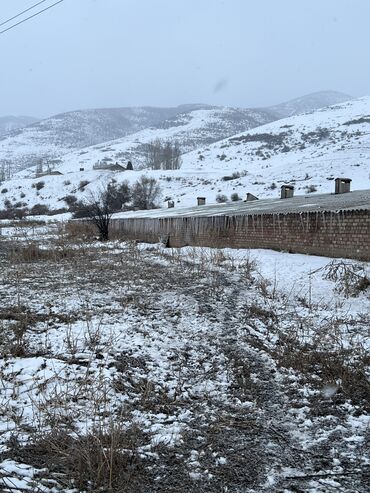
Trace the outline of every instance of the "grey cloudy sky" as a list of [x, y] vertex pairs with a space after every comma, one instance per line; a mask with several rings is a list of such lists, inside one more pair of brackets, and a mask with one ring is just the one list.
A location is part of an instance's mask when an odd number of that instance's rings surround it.
[[[358, 96], [370, 93], [370, 28], [370, 0], [65, 0], [60, 5], [0, 36], [2, 98], [0, 114], [25, 114], [43, 117], [60, 112], [83, 108], [144, 105], [167, 106], [193, 102], [247, 107], [273, 104], [314, 91], [332, 89]], [[34, 4], [38, 0], [0, 0], [0, 22]], [[49, 0], [42, 7], [55, 1]]]

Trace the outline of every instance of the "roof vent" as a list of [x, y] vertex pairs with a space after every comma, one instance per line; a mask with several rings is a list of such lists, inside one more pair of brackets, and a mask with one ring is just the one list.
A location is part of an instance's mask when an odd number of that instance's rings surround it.
[[284, 185], [282, 186], [281, 187], [281, 199], [292, 198], [294, 194], [294, 186], [290, 185]]
[[341, 194], [350, 192], [351, 181], [353, 181], [349, 178], [336, 178], [335, 181], [335, 194]]
[[206, 203], [206, 198], [204, 197], [197, 197], [197, 204], [198, 206], [205, 205]]

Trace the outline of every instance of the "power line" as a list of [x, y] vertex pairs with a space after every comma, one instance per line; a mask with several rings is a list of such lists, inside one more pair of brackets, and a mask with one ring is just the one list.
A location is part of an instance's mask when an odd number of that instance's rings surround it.
[[37, 16], [46, 11], [59, 4], [63, 2], [65, 0], [60, 0], [45, 8], [15, 24], [1, 31], [0, 30], [0, 35], [8, 31], [25, 22]]
[[35, 8], [39, 5], [46, 2], [48, 0], [42, 0], [16, 15], [12, 17], [1, 23], [0, 22], [0, 27], [6, 24], [22, 15], [27, 12]]

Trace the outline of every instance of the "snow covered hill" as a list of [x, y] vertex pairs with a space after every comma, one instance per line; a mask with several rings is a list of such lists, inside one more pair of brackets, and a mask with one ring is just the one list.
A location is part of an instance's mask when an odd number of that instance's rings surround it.
[[[260, 196], [269, 197], [278, 195], [277, 187], [284, 183], [294, 184], [298, 194], [333, 191], [335, 177], [348, 177], [353, 179], [352, 189], [370, 188], [370, 97], [365, 97], [327, 108], [277, 121], [242, 133], [214, 144], [200, 151], [189, 153], [183, 158], [182, 172], [194, 170], [194, 176], [203, 172], [209, 173], [212, 180], [211, 189], [226, 194], [238, 192], [244, 197], [246, 191]], [[210, 200], [214, 199], [211, 194], [207, 194]]]
[[[40, 158], [49, 161], [53, 165], [59, 162], [62, 156], [75, 150], [77, 156], [82, 148], [92, 146], [92, 149], [83, 150], [80, 154], [87, 154], [91, 151], [99, 150], [103, 153], [100, 157], [110, 158], [106, 153], [112, 140], [134, 134], [141, 130], [149, 128], [158, 129], [158, 135], [165, 133], [171, 128], [175, 129], [194, 121], [193, 112], [203, 111], [202, 129], [209, 124], [207, 131], [198, 134], [191, 145], [192, 137], [186, 139], [186, 150], [191, 150], [197, 146], [218, 140], [241, 131], [276, 119], [275, 115], [267, 110], [234, 109], [230, 108], [217, 108], [204, 105], [182, 105], [175, 108], [123, 108], [79, 111], [63, 114], [44, 120], [20, 130], [14, 131], [0, 139], [0, 159], [9, 162], [15, 171], [35, 165]], [[122, 157], [119, 150], [116, 160]], [[132, 138], [127, 141], [132, 144]]]
[[270, 107], [270, 109], [281, 118], [287, 117], [307, 112], [333, 105], [348, 101], [353, 98], [350, 95], [335, 91], [321, 91], [313, 93]]
[[[119, 172], [93, 170], [92, 165], [103, 149], [98, 148], [85, 150], [86, 154], [70, 153], [57, 168], [62, 175], [34, 178], [34, 169], [24, 170], [11, 180], [3, 183], [0, 195], [0, 209], [6, 204], [23, 204], [30, 207], [38, 203], [46, 204], [54, 208], [65, 207], [64, 196], [73, 195], [82, 200], [90, 191], [95, 191], [105, 182], [114, 179], [118, 182], [128, 180], [131, 184], [144, 174], [158, 178], [163, 189], [162, 200], [172, 198], [178, 207], [195, 205], [197, 195], [206, 197], [208, 203], [216, 202], [216, 195], [225, 195], [229, 200], [232, 193], [244, 198], [247, 191], [261, 197], [278, 197], [280, 185], [284, 183], [295, 184], [296, 194], [332, 192], [334, 188], [334, 178], [338, 176], [353, 178], [353, 189], [370, 188], [370, 96], [260, 126], [184, 154], [182, 168], [174, 171], [150, 170], [139, 170]], [[203, 118], [204, 114], [214, 110], [198, 110], [185, 119], [182, 125], [159, 130], [162, 134], [149, 130], [131, 136], [129, 140], [124, 139], [121, 148], [116, 142], [111, 144], [104, 154], [113, 156], [117, 152], [130, 152], [130, 146], [135, 148], [155, 135], [180, 139], [182, 133], [195, 140], [201, 135], [199, 142], [209, 133], [210, 119]], [[78, 171], [83, 162], [84, 170]]]
[[230, 108], [215, 108], [213, 109], [201, 109], [181, 114], [176, 117], [167, 120], [155, 127], [149, 128], [122, 138], [72, 152], [61, 157], [61, 162], [57, 169], [62, 170], [71, 170], [79, 168], [92, 169], [94, 164], [99, 161], [107, 163], [113, 163], [117, 161], [125, 164], [128, 160], [132, 161], [135, 169], [145, 167], [145, 161], [146, 157], [145, 148], [147, 144], [157, 139], [174, 141], [178, 141], [182, 154], [204, 146], [246, 129], [256, 127], [264, 123], [271, 121], [272, 117], [271, 113], [267, 111]]
[[[207, 123], [202, 125], [203, 130], [196, 137], [192, 135], [188, 138], [181, 134], [185, 151], [216, 141], [245, 130], [283, 117], [346, 100], [348, 96], [328, 91], [312, 94], [271, 108], [245, 109], [214, 107], [199, 104], [183, 105], [173, 108], [158, 108], [148, 107], [81, 110], [57, 115], [21, 129], [14, 130], [10, 127], [4, 127], [12, 132], [0, 138], [0, 162], [6, 161], [11, 167], [13, 172], [34, 165], [41, 158], [58, 163], [59, 159], [66, 154], [90, 146], [94, 146], [127, 136], [148, 128], [157, 128], [160, 134], [171, 127], [179, 127], [195, 119], [190, 115], [193, 111], [204, 110], [203, 119], [210, 118], [209, 127], [205, 130]], [[117, 151], [118, 157], [125, 159], [129, 156], [136, 161], [132, 153], [127, 154], [124, 141], [116, 143], [119, 148], [123, 143], [123, 149]], [[99, 149], [104, 153], [111, 146], [110, 142]], [[140, 146], [136, 146], [138, 153], [137, 157], [140, 162]], [[87, 148], [85, 159], [89, 160], [89, 151]], [[106, 153], [105, 158], [113, 157]], [[128, 140], [130, 147], [133, 140]], [[2, 135], [0, 119], [0, 136]], [[93, 152], [93, 160], [97, 154]]]
[[0, 118], [0, 135], [6, 134], [18, 129], [22, 128], [37, 122], [39, 119], [33, 117], [25, 116], [4, 116]]
[[159, 123], [178, 114], [191, 111], [199, 107], [199, 105], [185, 105], [174, 108], [153, 108], [149, 107], [127, 108], [96, 109], [76, 111], [61, 114], [48, 118], [22, 129], [16, 130], [0, 138], [0, 160], [7, 160], [12, 166], [15, 171], [36, 164], [37, 160], [41, 158], [56, 160], [70, 151], [121, 137]]

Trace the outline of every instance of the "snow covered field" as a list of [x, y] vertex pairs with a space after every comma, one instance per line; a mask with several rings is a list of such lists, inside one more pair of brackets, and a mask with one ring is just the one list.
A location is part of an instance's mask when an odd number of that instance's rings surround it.
[[81, 492], [85, 491], [182, 492], [364, 492], [368, 491], [370, 472], [370, 365], [368, 354], [370, 343], [370, 264], [258, 250], [166, 249], [161, 246], [112, 241], [101, 245], [60, 226], [42, 226], [12, 231], [10, 224], [0, 239], [1, 298], [0, 315], [1, 331], [0, 456], [0, 484], [3, 492]]

